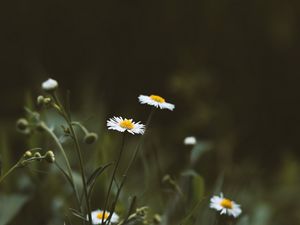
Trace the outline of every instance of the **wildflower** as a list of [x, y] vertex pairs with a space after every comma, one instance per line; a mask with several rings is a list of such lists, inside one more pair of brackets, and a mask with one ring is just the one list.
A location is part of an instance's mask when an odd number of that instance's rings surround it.
[[242, 212], [240, 205], [235, 203], [235, 202], [223, 197], [223, 195], [221, 192], [220, 196], [213, 196], [210, 201], [210, 208], [217, 209], [215, 210], [220, 211], [220, 214], [228, 214], [229, 216], [238, 217]]
[[165, 99], [157, 95], [152, 95], [148, 96], [144, 95], [140, 95], [138, 98], [140, 103], [142, 104], [146, 104], [154, 106], [157, 108], [159, 107], [161, 109], [168, 109], [172, 111], [175, 107], [175, 105], [166, 102]]
[[[104, 219], [103, 223], [104, 221], [104, 224], [110, 215], [110, 212], [105, 212], [105, 215], [103, 210], [96, 210], [92, 212], [91, 211], [92, 222], [94, 225], [98, 224], [102, 224], [102, 218], [104, 218]], [[118, 223], [119, 219], [119, 217], [116, 213], [112, 213], [111, 220], [110, 219], [110, 224]]]
[[107, 120], [107, 123], [108, 129], [116, 130], [122, 132], [127, 131], [132, 134], [144, 134], [145, 130], [145, 125], [144, 125], [139, 122], [135, 123], [132, 119], [124, 119], [121, 117], [114, 117]]
[[195, 137], [193, 136], [189, 136], [191, 137], [186, 137], [184, 140], [184, 144], [187, 145], [195, 145], [197, 141]]
[[58, 86], [58, 82], [56, 80], [49, 78], [49, 79], [43, 82], [42, 85], [42, 89], [46, 91], [54, 91]]

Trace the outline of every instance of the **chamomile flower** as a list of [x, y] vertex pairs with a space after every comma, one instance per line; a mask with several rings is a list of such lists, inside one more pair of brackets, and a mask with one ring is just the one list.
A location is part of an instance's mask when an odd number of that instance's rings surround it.
[[42, 89], [46, 91], [51, 91], [55, 90], [58, 86], [58, 82], [56, 80], [49, 78], [49, 79], [43, 82], [42, 85]]
[[193, 136], [189, 136], [191, 137], [186, 137], [184, 140], [184, 144], [187, 145], [195, 145], [197, 141], [195, 137]]
[[145, 125], [144, 125], [139, 122], [133, 122], [133, 120], [120, 117], [114, 117], [107, 120], [107, 125], [108, 129], [116, 130], [120, 132], [124, 132], [127, 131], [132, 134], [144, 134], [145, 130]]
[[175, 105], [170, 103], [167, 103], [164, 98], [160, 97], [162, 96], [154, 95], [147, 96], [145, 95], [140, 95], [138, 98], [140, 103], [142, 104], [146, 104], [154, 106], [157, 108], [159, 107], [161, 109], [168, 109], [172, 111], [175, 107]]
[[[96, 210], [92, 212], [91, 211], [92, 222], [94, 225], [101, 224], [102, 224], [102, 218], [104, 218], [103, 222], [105, 223], [105, 222], [108, 218], [110, 216], [110, 212], [105, 211], [105, 215], [103, 210]], [[118, 223], [119, 219], [119, 216], [115, 213], [113, 211], [113, 213], [111, 217], [110, 224], [113, 224]]]
[[242, 212], [240, 205], [235, 203], [235, 202], [226, 198], [225, 199], [223, 195], [221, 192], [220, 196], [213, 196], [210, 200], [210, 208], [217, 209], [215, 210], [220, 211], [220, 214], [227, 214], [227, 215], [235, 217], [235, 218], [239, 216]]

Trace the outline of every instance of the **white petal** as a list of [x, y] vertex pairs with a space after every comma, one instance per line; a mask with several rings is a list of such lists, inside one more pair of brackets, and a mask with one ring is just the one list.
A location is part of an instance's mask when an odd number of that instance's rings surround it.
[[164, 102], [163, 104], [162, 102], [160, 107], [163, 109], [169, 109], [169, 110], [173, 111], [173, 110], [175, 107], [176, 106], [170, 103]]

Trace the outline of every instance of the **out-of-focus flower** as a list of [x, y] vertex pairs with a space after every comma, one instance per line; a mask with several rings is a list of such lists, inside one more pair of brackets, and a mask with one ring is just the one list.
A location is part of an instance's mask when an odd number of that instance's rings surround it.
[[[105, 212], [105, 215], [103, 210], [96, 210], [91, 213], [92, 221], [92, 222], [94, 225], [98, 224], [102, 224], [102, 218], [104, 218], [104, 222], [103, 220], [104, 224], [105, 222], [108, 218], [110, 216], [110, 212]], [[113, 224], [118, 223], [119, 219], [119, 216], [115, 213], [113, 212], [112, 216], [111, 217], [110, 224]]]
[[186, 137], [184, 140], [184, 144], [187, 145], [195, 145], [197, 141], [195, 137], [193, 136], [188, 136], [190, 137]]
[[43, 82], [42, 85], [42, 89], [46, 91], [51, 91], [55, 90], [58, 86], [58, 82], [56, 80], [49, 78], [49, 79]]
[[147, 104], [153, 106], [155, 106], [157, 108], [159, 107], [161, 109], [168, 109], [172, 111], [175, 107], [175, 105], [170, 103], [167, 103], [164, 98], [160, 97], [162, 96], [154, 95], [147, 96], [145, 95], [140, 95], [138, 98], [140, 103], [143, 104]]
[[210, 208], [212, 208], [220, 212], [221, 215], [224, 214], [235, 217], [235, 218], [239, 216], [242, 212], [240, 205], [235, 203], [235, 202], [230, 200], [226, 198], [225, 199], [223, 195], [221, 192], [220, 196], [213, 196], [210, 200]]
[[145, 125], [144, 125], [139, 122], [134, 123], [132, 119], [124, 119], [121, 117], [114, 117], [107, 120], [107, 123], [108, 129], [116, 130], [120, 132], [124, 132], [127, 131], [132, 134], [144, 134], [145, 130]]

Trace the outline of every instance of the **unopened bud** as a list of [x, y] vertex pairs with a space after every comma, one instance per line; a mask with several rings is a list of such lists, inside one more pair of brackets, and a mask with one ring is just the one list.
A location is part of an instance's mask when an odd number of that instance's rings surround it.
[[17, 121], [16, 125], [18, 130], [19, 129], [20, 131], [24, 131], [28, 128], [29, 124], [28, 122], [25, 118], [21, 118]]
[[55, 161], [55, 156], [53, 152], [54, 151], [47, 151], [45, 155], [45, 160], [49, 163], [54, 163]]
[[23, 156], [25, 159], [31, 158], [33, 155], [31, 151], [26, 151]]
[[58, 86], [58, 82], [56, 80], [49, 78], [49, 79], [42, 83], [42, 89], [46, 91], [51, 92], [55, 90]]
[[37, 104], [38, 106], [42, 106], [44, 103], [44, 96], [41, 96], [41, 95], [37, 97]]
[[49, 105], [51, 103], [52, 99], [48, 97], [46, 98], [44, 98], [44, 103], [45, 105]]
[[97, 141], [98, 137], [99, 136], [95, 133], [91, 132], [92, 133], [88, 133], [84, 138], [84, 142], [87, 144], [92, 144]]
[[43, 160], [40, 158], [42, 157], [40, 153], [39, 152], [35, 152], [34, 155], [35, 159], [36, 157], [38, 161], [39, 161]]

